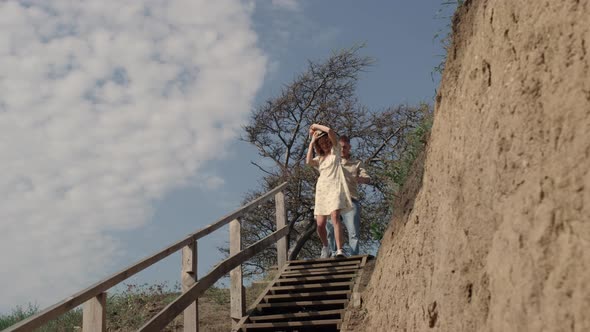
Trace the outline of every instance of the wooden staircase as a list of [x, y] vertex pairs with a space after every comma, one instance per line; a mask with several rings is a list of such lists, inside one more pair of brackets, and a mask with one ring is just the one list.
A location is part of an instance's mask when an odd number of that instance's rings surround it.
[[369, 256], [350, 256], [352, 257], [310, 260], [288, 261], [275, 279], [268, 286], [249, 309], [248, 313], [236, 326], [232, 331], [339, 331], [344, 312], [350, 300], [359, 296], [357, 292], [360, 276]]

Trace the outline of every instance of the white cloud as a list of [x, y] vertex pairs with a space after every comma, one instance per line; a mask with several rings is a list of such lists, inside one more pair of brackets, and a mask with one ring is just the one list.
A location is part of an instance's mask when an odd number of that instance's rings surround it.
[[[32, 300], [43, 306], [63, 298], [102, 274], [124, 248], [106, 234], [114, 230], [140, 227], [152, 215], [150, 203], [172, 189], [187, 183], [205, 162], [219, 157], [219, 150], [231, 140], [245, 117], [264, 76], [266, 59], [256, 46], [257, 36], [251, 29], [250, 8], [238, 1], [177, 0], [125, 1], [110, 0], [52, 1], [0, 1], [0, 230], [0, 295], [0, 312]], [[223, 179], [211, 177], [204, 185], [213, 188], [223, 184]]]

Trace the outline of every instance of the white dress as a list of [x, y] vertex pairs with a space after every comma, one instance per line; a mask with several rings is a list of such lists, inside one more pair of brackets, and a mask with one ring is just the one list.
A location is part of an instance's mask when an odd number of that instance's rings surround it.
[[344, 212], [352, 207], [352, 203], [349, 191], [341, 164], [341, 149], [339, 144], [332, 148], [332, 153], [320, 161], [319, 156], [313, 159], [319, 163], [318, 169], [320, 174], [316, 186], [314, 215], [329, 215], [335, 210], [340, 210]]

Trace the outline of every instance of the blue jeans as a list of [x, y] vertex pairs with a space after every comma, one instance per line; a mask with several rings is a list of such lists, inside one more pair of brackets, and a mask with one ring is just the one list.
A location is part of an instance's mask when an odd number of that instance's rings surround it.
[[[359, 244], [360, 222], [360, 204], [358, 200], [353, 199], [352, 201], [353, 205], [351, 209], [345, 213], [341, 213], [341, 221], [347, 229], [349, 237], [350, 255], [359, 255]], [[329, 216], [326, 225], [328, 241], [328, 246], [334, 255], [337, 249], [334, 234], [334, 228], [330, 217]]]

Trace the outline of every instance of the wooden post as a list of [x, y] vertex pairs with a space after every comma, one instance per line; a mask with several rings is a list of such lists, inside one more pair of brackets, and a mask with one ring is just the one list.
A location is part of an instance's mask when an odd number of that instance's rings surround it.
[[[198, 259], [197, 240], [192, 243], [182, 248], [182, 270], [181, 275], [182, 291], [185, 292], [189, 290], [196, 282], [197, 278], [197, 263]], [[198, 332], [199, 328], [198, 313], [198, 298], [195, 302], [188, 306], [183, 312], [184, 322], [184, 332]]]
[[107, 294], [104, 292], [91, 299], [85, 302], [83, 306], [83, 332], [106, 332], [106, 300]]
[[[277, 230], [281, 228], [286, 225], [286, 216], [285, 197], [282, 191], [275, 194], [276, 218], [276, 224]], [[280, 271], [285, 264], [287, 260], [287, 247], [288, 245], [286, 236], [277, 241], [277, 260], [278, 270]]]
[[[245, 311], [245, 304], [242, 273], [242, 266], [240, 265], [230, 271], [231, 284], [230, 288], [231, 310], [230, 314], [232, 321], [232, 328], [234, 328], [244, 315]], [[230, 256], [237, 254], [241, 251], [241, 226], [239, 220], [237, 219], [230, 222], [229, 230], [230, 232]]]

